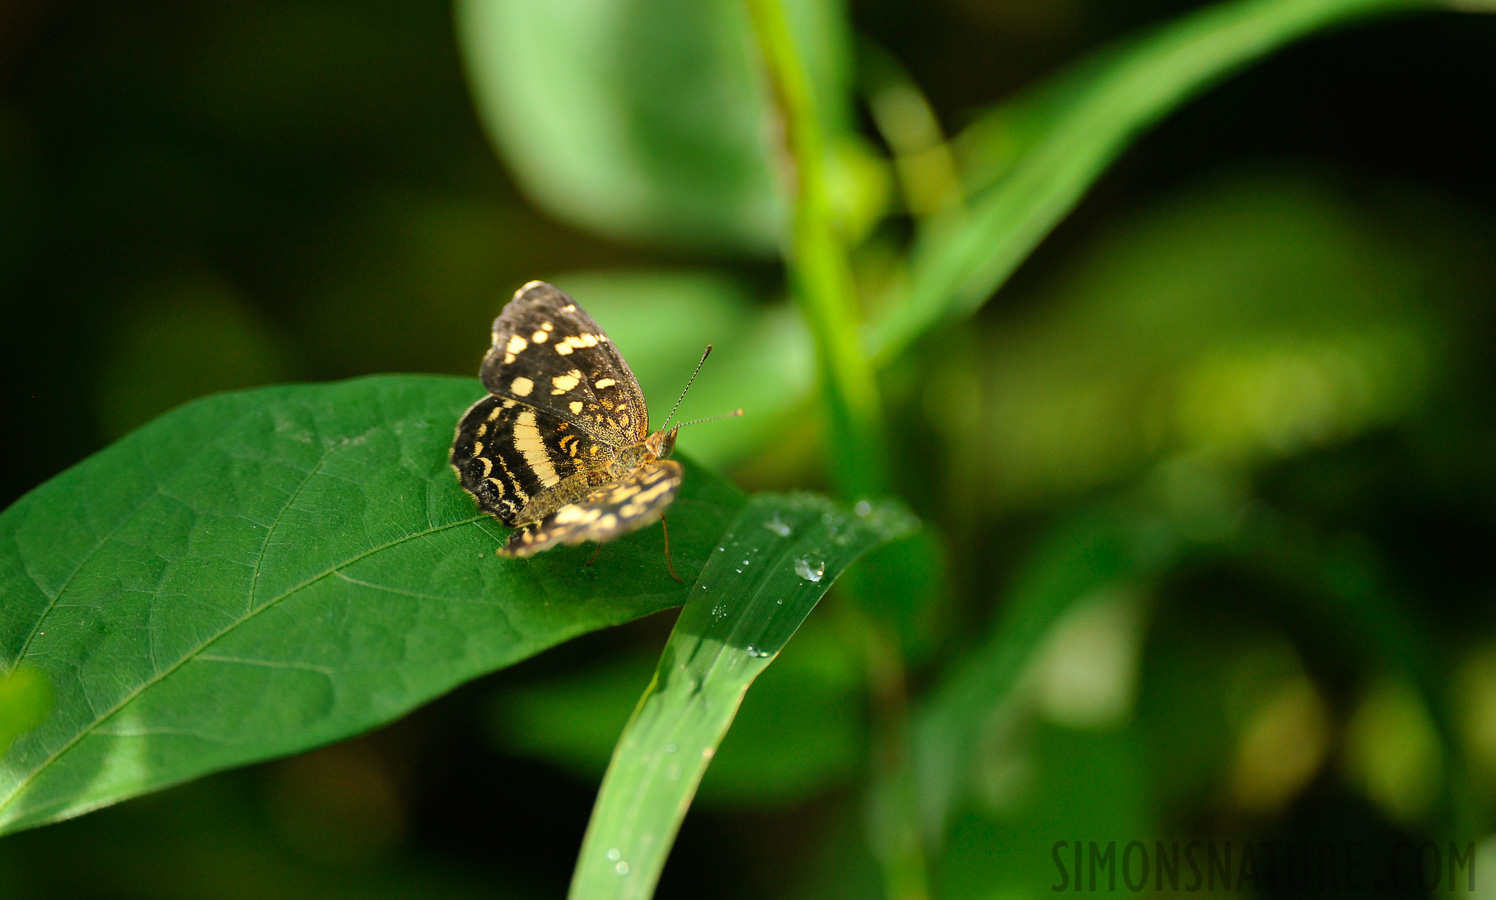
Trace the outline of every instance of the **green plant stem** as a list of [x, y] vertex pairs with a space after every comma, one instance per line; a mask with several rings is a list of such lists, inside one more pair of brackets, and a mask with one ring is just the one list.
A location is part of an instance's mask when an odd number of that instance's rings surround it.
[[781, 0], [745, 0], [768, 75], [781, 111], [787, 147], [793, 166], [793, 237], [788, 262], [798, 301], [814, 336], [823, 389], [832, 427], [830, 456], [836, 487], [846, 497], [869, 497], [886, 493], [886, 456], [882, 441], [880, 403], [873, 368], [861, 349], [854, 284], [845, 240], [834, 212], [827, 179], [825, 139], [808, 78]]

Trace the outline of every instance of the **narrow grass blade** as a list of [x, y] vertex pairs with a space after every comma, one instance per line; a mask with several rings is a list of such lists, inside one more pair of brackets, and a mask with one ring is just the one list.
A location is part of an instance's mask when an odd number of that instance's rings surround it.
[[571, 898], [639, 898], [651, 896], [678, 828], [706, 769], [752, 680], [774, 659], [836, 577], [862, 553], [913, 530], [914, 521], [899, 505], [858, 504], [859, 515], [845, 512], [826, 499], [810, 495], [759, 495], [750, 500], [702, 571], [668, 641], [652, 681], [618, 743], [599, 794], [576, 867], [570, 893]]

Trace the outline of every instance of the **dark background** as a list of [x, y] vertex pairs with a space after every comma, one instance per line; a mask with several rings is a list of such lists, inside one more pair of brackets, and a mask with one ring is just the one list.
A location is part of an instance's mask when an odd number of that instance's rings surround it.
[[[1155, 344], [1199, 341], [1205, 370], [1244, 358], [1232, 335], [1247, 326], [1329, 355], [1368, 322], [1418, 343], [1411, 387], [1373, 383], [1362, 406], [1237, 464], [1237, 490], [1315, 527], [1328, 546], [1365, 548], [1382, 589], [1405, 599], [1445, 660], [1483, 828], [1458, 838], [1481, 841], [1496, 803], [1496, 637], [1489, 555], [1496, 538], [1492, 360], [1496, 201], [1489, 127], [1496, 104], [1496, 20], [1431, 15], [1352, 29], [1303, 42], [1217, 87], [1138, 141], [964, 334], [926, 342], [889, 392], [904, 489], [940, 539], [947, 592], [912, 669], [917, 691], [993, 617], [996, 596], [1051, 524], [1088, 504], [1167, 474], [1168, 450], [1079, 446], [1059, 427], [1050, 436], [1067, 469], [1045, 470], [1039, 440], [986, 455], [988, 416], [955, 433], [940, 422], [945, 386], [968, 377], [998, 398], [1023, 397], [1001, 410], [1018, 431], [1041, 421], [1044, 403], [1071, 396], [1077, 366], [1114, 385], [1175, 365]], [[777, 263], [619, 244], [558, 222], [526, 202], [485, 137], [467, 89], [447, 4], [375, 2], [70, 3], [12, 0], [0, 7], [0, 489], [6, 503], [160, 412], [213, 390], [399, 370], [474, 374], [490, 317], [519, 283], [557, 271], [689, 264], [722, 268], [766, 298], [783, 289]], [[935, 872], [940, 896], [986, 896], [997, 876], [1041, 892], [1054, 877], [1047, 851], [1015, 864], [999, 853], [1005, 828], [1031, 822], [1037, 847], [1059, 839], [1150, 839], [1165, 832], [1347, 841], [1443, 836], [1452, 827], [1419, 786], [1453, 758], [1422, 710], [1351, 646], [1303, 613], [1288, 582], [1215, 562], [1168, 571], [1154, 587], [1134, 693], [1122, 722], [1034, 724], [1007, 769], [993, 761], [992, 793], [962, 820]], [[595, 772], [502, 737], [506, 715], [600, 660], [643, 654], [597, 676], [622, 681], [605, 715], [622, 720], [670, 623], [658, 618], [576, 642], [470, 686], [373, 735], [311, 754], [220, 776], [0, 842], [0, 878], [14, 897], [560, 896], [595, 793]], [[951, 133], [988, 106], [1108, 41], [1194, 8], [1178, 2], [854, 2], [854, 27], [903, 62]], [[878, 874], [864, 846], [856, 754], [782, 800], [740, 803], [730, 789], [691, 811], [659, 896], [792, 896], [879, 896]], [[1077, 792], [1099, 783], [1131, 795], [1153, 831], [1098, 834], [1054, 787], [1048, 816], [1022, 818], [1005, 799], [1037, 759]], [[1263, 727], [1323, 749], [1278, 795], [1240, 786], [1252, 725], [1213, 727], [1185, 711], [1230, 708], [1287, 710]], [[821, 468], [807, 452], [770, 464], [725, 466], [747, 488], [818, 483]], [[1213, 270], [1281, 295], [1214, 326]], [[1156, 287], [1179, 303], [1173, 332], [1126, 298], [1152, 296]], [[1121, 309], [1100, 357], [1086, 309]]]

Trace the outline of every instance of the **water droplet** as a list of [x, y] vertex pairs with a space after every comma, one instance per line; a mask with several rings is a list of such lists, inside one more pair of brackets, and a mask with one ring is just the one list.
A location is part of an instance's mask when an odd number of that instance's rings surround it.
[[626, 861], [618, 861], [614, 868], [618, 875], [625, 875], [629, 873], [630, 867]]
[[750, 565], [750, 561], [749, 559], [745, 559], [743, 560], [742, 561], [742, 566], [746, 566]]
[[741, 574], [743, 570], [740, 568], [736, 568], [735, 571], [736, 573]]
[[856, 503], [854, 509], [855, 513], [861, 517], [866, 517], [872, 512], [872, 504], [866, 500], [861, 500]]
[[791, 535], [792, 531], [791, 526], [781, 520], [776, 511], [764, 525], [766, 529], [781, 537], [787, 537]]
[[615, 861], [621, 859], [621, 853], [619, 849], [615, 847], [607, 850], [606, 853], [607, 859]]
[[819, 558], [808, 554], [799, 557], [795, 562], [794, 569], [801, 578], [813, 583], [818, 583], [825, 574], [825, 562]]
[[667, 743], [664, 747], [664, 751], [668, 754], [672, 754], [678, 751], [678, 746], [673, 743]]
[[822, 524], [829, 525], [833, 523], [837, 518], [830, 512], [826, 512], [822, 514], [821, 519]]
[[719, 546], [717, 549], [718, 552], [725, 552], [726, 549], [725, 546]]
[[746, 648], [747, 655], [751, 658], [755, 658], [760, 656], [760, 651], [750, 644]]
[[720, 619], [727, 615], [727, 609], [724, 604], [719, 604], [714, 606], [711, 612], [715, 618]]

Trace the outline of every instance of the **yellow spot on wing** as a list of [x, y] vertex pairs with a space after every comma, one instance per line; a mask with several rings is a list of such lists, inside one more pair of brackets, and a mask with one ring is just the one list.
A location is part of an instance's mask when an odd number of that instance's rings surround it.
[[510, 386], [511, 392], [518, 396], [523, 397], [529, 396], [535, 383], [530, 379], [522, 376], [516, 378], [512, 381]]
[[579, 370], [572, 369], [568, 374], [560, 376], [553, 377], [552, 381], [554, 388], [552, 395], [561, 395], [571, 390], [577, 386], [581, 379], [581, 374]]
[[584, 404], [580, 401], [574, 401], [569, 404], [570, 411], [575, 415], [579, 415], [582, 411]]
[[505, 364], [512, 363], [517, 355], [528, 347], [528, 343], [522, 336], [516, 335], [512, 335], [507, 343], [505, 350]]
[[532, 334], [531, 339], [534, 343], [539, 344], [546, 342], [548, 335], [546, 331], [542, 330], [538, 330]]
[[611, 378], [603, 378], [596, 381], [594, 387], [598, 390], [602, 390], [614, 386], [617, 382]]

